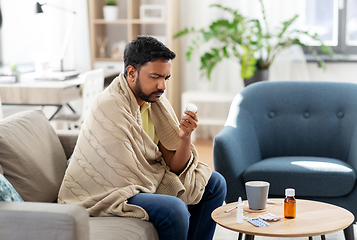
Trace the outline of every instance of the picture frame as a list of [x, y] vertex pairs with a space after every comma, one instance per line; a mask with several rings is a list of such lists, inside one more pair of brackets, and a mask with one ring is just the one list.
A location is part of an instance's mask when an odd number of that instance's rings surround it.
[[153, 19], [157, 20], [161, 20], [165, 19], [165, 7], [164, 5], [156, 4], [142, 4], [140, 7], [140, 19], [147, 20], [153, 20]]

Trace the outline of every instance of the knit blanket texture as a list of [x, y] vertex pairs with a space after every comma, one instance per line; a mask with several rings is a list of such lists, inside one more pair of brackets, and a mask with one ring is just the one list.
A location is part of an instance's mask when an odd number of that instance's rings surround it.
[[[173, 173], [166, 164], [159, 149], [142, 128], [140, 110], [140, 106], [122, 73], [96, 98], [83, 124], [72, 156], [60, 189], [58, 199], [58, 203], [74, 204], [84, 206], [91, 216], [119, 216], [134, 217], [149, 220], [148, 215], [144, 209], [135, 205], [128, 204], [126, 200], [140, 192], [175, 196], [181, 199], [188, 205], [194, 205], [200, 201], [212, 172], [206, 164], [199, 161], [197, 152], [193, 144], [191, 144], [191, 156], [185, 168], [179, 176]], [[156, 102], [151, 104], [149, 111], [160, 141], [165, 148], [175, 151], [179, 142], [179, 122], [169, 102], [165, 97], [161, 96]]]

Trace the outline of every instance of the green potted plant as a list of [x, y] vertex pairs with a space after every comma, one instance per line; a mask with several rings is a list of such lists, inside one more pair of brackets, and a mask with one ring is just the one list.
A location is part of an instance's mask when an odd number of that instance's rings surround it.
[[173, 38], [177, 38], [187, 34], [196, 33], [197, 37], [193, 40], [186, 53], [186, 58], [190, 62], [193, 52], [204, 44], [211, 44], [208, 51], [204, 52], [201, 56], [201, 64], [200, 69], [202, 74], [207, 76], [210, 79], [212, 71], [217, 64], [225, 58], [235, 58], [241, 66], [241, 78], [245, 80], [245, 85], [248, 85], [251, 81], [255, 81], [254, 74], [262, 74], [262, 71], [266, 73], [277, 55], [284, 49], [294, 44], [306, 47], [316, 58], [320, 67], [325, 67], [324, 62], [319, 55], [316, 48], [307, 46], [298, 39], [302, 36], [306, 36], [319, 42], [321, 51], [328, 54], [332, 54], [331, 50], [323, 44], [317, 34], [309, 34], [308, 32], [296, 29], [291, 29], [291, 25], [298, 17], [298, 15], [283, 23], [277, 33], [271, 32], [267, 23], [263, 1], [259, 0], [261, 5], [263, 20], [253, 19], [248, 19], [242, 15], [236, 10], [216, 4], [210, 5], [223, 10], [234, 17], [232, 20], [224, 19], [220, 19], [211, 23], [207, 29], [202, 29], [186, 28], [176, 34]]
[[118, 17], [118, 2], [115, 0], [105, 0], [104, 2], [103, 11], [103, 15], [105, 20], [108, 21], [113, 21], [117, 19]]

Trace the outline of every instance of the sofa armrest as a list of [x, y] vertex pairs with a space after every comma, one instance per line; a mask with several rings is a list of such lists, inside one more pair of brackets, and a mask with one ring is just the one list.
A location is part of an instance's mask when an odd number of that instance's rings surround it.
[[0, 235], [0, 239], [5, 240], [15, 239], [22, 240], [46, 240], [50, 239], [55, 240], [89, 240], [89, 213], [81, 206], [50, 203], [24, 202], [0, 202], [0, 224], [1, 228]]
[[243, 173], [248, 167], [261, 160], [261, 155], [258, 141], [253, 128], [251, 124], [248, 123], [242, 127], [237, 127], [225, 126], [216, 136], [213, 141], [213, 157], [215, 170], [222, 174], [225, 178], [227, 183], [227, 191], [226, 202], [228, 203], [236, 201], [239, 196], [246, 200], [245, 187], [245, 183], [243, 177]]
[[67, 159], [72, 155], [74, 149], [78, 138], [79, 132], [79, 130], [56, 130], [57, 135], [59, 138], [65, 152]]

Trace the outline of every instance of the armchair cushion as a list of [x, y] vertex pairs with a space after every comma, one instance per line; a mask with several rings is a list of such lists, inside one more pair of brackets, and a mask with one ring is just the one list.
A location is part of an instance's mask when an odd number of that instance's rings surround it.
[[280, 196], [284, 194], [284, 189], [289, 187], [294, 188], [300, 197], [338, 197], [343, 196], [351, 192], [357, 179], [356, 173], [352, 167], [347, 163], [337, 159], [317, 157], [295, 156], [276, 157], [263, 160], [248, 167], [243, 175], [244, 181], [262, 180], [270, 182], [269, 196]]
[[0, 165], [4, 175], [18, 192], [24, 201], [43, 202], [52, 202], [56, 201], [59, 188], [63, 178], [66, 167], [66, 157], [61, 144], [54, 130], [46, 117], [41, 110], [35, 111], [28, 111], [15, 114], [0, 121]]

